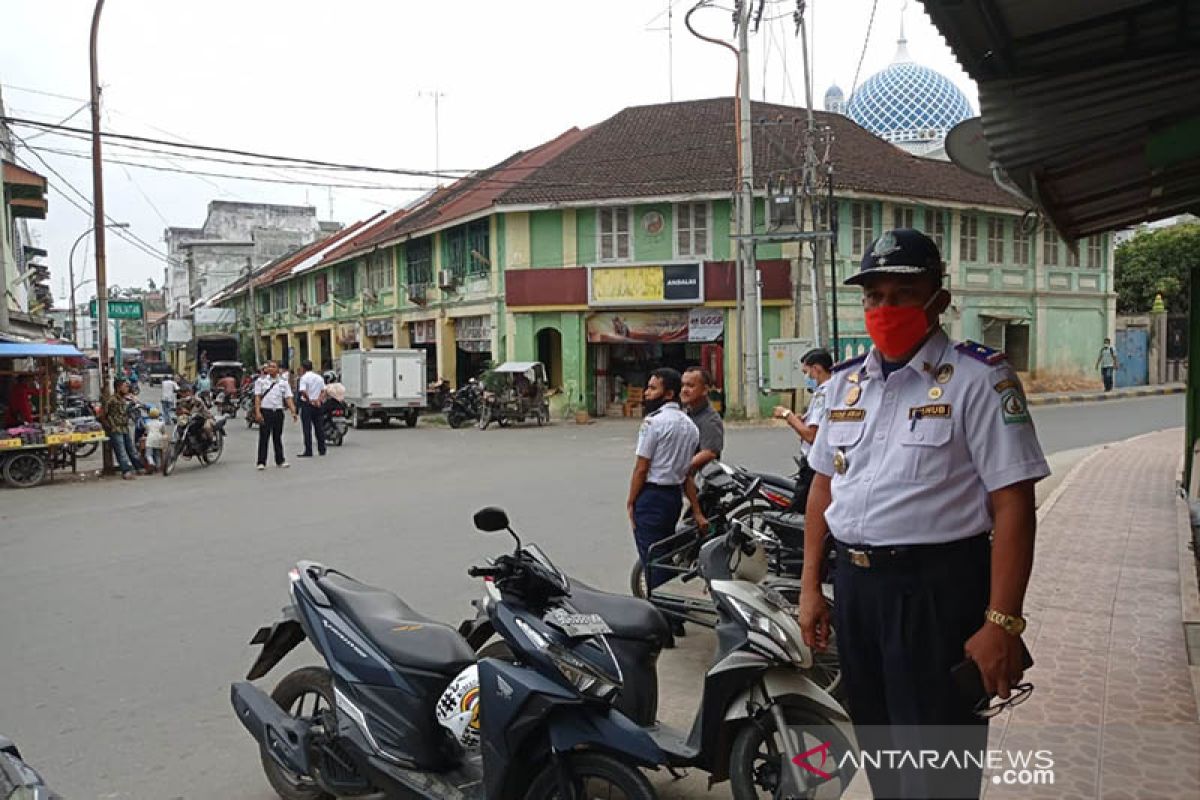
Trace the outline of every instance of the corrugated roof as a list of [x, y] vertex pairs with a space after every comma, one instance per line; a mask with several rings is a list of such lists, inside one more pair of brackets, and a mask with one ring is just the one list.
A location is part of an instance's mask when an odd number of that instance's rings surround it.
[[922, 0], [928, 12], [969, 75], [978, 82], [983, 130], [993, 159], [1022, 191], [1038, 202], [1058, 230], [1069, 239], [1200, 208], [1200, 68], [1200, 0], [1103, 0], [1031, 3], [1018, 0]]

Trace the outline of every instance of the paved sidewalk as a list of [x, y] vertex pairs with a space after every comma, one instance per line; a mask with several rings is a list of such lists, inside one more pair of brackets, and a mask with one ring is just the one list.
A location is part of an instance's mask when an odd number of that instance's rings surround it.
[[1027, 398], [1028, 405], [1035, 406], [1082, 402], [1089, 402], [1115, 400], [1139, 397], [1175, 394], [1186, 391], [1186, 386], [1183, 382], [1159, 385], [1116, 388], [1109, 392], [1098, 390], [1034, 393], [1030, 393]]
[[1030, 624], [1026, 639], [1036, 663], [1027, 675], [1037, 688], [1028, 702], [993, 722], [993, 743], [1005, 748], [1051, 749], [1054, 755], [1054, 787], [988, 786], [987, 797], [1175, 798], [1200, 796], [1200, 727], [1185, 646], [1182, 620], [1178, 541], [1181, 502], [1174, 487], [1183, 444], [1179, 429], [1146, 435], [1103, 448], [1083, 462], [1041, 510], [1035, 565], [1026, 604]]

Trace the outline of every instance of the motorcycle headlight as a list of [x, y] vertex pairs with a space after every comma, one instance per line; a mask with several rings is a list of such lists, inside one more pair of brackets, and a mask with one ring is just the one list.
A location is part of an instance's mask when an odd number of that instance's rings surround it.
[[773, 619], [759, 610], [734, 597], [726, 595], [725, 598], [751, 630], [763, 634], [781, 649], [792, 662], [799, 666], [808, 666], [808, 659], [800, 642]]
[[520, 619], [515, 619], [516, 625], [535, 647], [548, 655], [561, 674], [569, 683], [586, 696], [610, 702], [621, 689], [621, 680], [605, 674], [557, 643], [548, 639], [534, 628]]

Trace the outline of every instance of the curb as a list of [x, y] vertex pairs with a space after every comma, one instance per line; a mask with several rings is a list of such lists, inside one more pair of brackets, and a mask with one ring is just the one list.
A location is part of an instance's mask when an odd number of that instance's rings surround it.
[[1027, 406], [1058, 405], [1062, 404], [1086, 402], [1098, 402], [1143, 397], [1168, 395], [1186, 392], [1186, 386], [1182, 384], [1168, 384], [1157, 386], [1137, 387], [1109, 392], [1087, 392], [1060, 394], [1036, 395], [1028, 395], [1027, 400]]

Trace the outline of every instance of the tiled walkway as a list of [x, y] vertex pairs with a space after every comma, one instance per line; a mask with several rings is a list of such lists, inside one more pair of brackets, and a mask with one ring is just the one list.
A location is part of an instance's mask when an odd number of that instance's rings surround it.
[[1102, 450], [1082, 464], [1040, 521], [1034, 573], [1025, 605], [1030, 627], [1025, 637], [1037, 664], [1027, 675], [1037, 688], [1028, 702], [992, 722], [993, 746], [1052, 750], [1054, 761], [1054, 787], [988, 787], [986, 797], [1123, 798], [1200, 798], [1200, 733], [1182, 629], [1177, 542], [1178, 511], [1175, 482], [1183, 440], [1178, 430], [1147, 435]]

